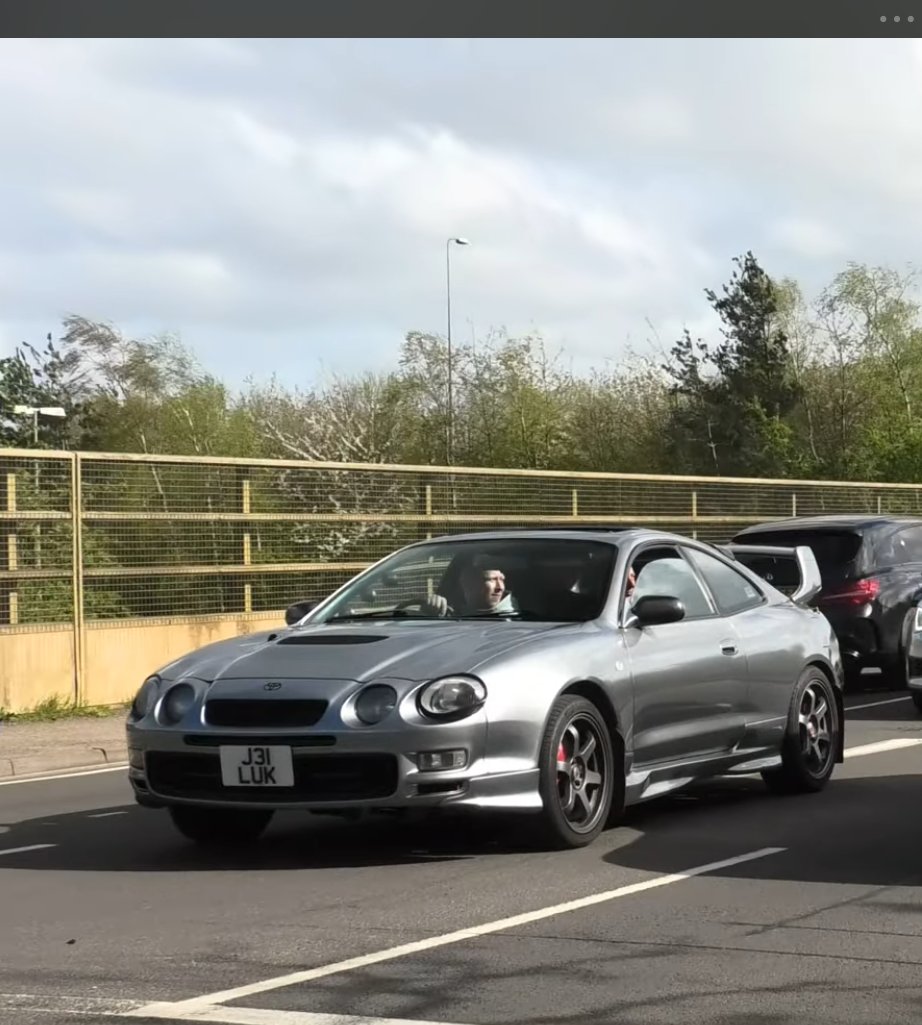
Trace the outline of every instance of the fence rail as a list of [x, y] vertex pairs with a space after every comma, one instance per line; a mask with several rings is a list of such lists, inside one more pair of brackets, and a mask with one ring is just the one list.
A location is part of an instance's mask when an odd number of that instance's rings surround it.
[[[84, 701], [135, 689], [137, 678], [205, 636], [248, 632], [274, 620], [291, 600], [325, 594], [397, 546], [432, 535], [495, 527], [592, 523], [657, 525], [718, 542], [743, 525], [791, 515], [830, 512], [894, 512], [922, 515], [922, 487], [903, 484], [681, 477], [478, 468], [223, 459], [0, 449], [0, 709], [57, 694]], [[36, 637], [70, 638], [69, 654], [56, 669], [46, 668]], [[152, 665], [126, 664], [131, 648]], [[122, 661], [118, 670], [97, 665], [108, 658]]]

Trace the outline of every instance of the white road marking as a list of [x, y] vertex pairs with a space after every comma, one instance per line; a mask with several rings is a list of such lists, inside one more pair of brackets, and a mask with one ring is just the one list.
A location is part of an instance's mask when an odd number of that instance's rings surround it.
[[912, 700], [912, 696], [902, 696], [902, 697], [887, 699], [859, 705], [846, 706], [846, 717], [849, 712], [903, 702]]
[[896, 738], [844, 749], [846, 758], [858, 757], [902, 749], [922, 745], [922, 738]]
[[257, 994], [367, 967], [372, 965], [522, 926], [538, 921], [676, 883], [698, 876], [784, 852], [786, 848], [768, 847], [745, 854], [696, 867], [677, 873], [660, 876], [581, 898], [438, 936], [431, 937], [338, 962], [296, 972], [183, 1001], [169, 1003], [161, 1002], [150, 1004], [128, 1013], [131, 1017], [181, 1018], [196, 1021], [195, 1015], [218, 1004], [250, 997]]
[[126, 815], [128, 811], [122, 810], [117, 810], [115, 811], [110, 811], [106, 812], [89, 814], [88, 817], [94, 819], [99, 819], [118, 816]]
[[8, 849], [0, 849], [0, 856], [10, 855], [51, 848], [58, 846], [57, 844], [45, 844], [43, 843]]
[[[90, 997], [75, 997], [53, 994], [20, 994], [0, 993], [0, 1011], [28, 1011], [60, 1014], [64, 1012], [71, 1015], [107, 1015], [120, 1016], [139, 1006], [139, 1001]], [[0, 1014], [5, 1020], [12, 1020]]]
[[118, 771], [126, 771], [129, 763], [125, 762], [92, 769], [87, 769], [51, 775], [31, 775], [24, 778], [17, 778], [0, 780], [0, 787], [19, 784], [56, 781], [77, 778]]

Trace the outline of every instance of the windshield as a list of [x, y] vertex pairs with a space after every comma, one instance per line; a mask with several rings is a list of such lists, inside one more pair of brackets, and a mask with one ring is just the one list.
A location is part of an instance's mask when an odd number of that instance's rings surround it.
[[615, 544], [579, 539], [507, 537], [496, 539], [433, 542], [398, 551], [368, 573], [350, 582], [340, 594], [311, 617], [311, 624], [369, 618], [455, 619], [460, 620], [500, 617], [545, 621], [580, 622], [597, 618], [605, 605], [617, 550]]

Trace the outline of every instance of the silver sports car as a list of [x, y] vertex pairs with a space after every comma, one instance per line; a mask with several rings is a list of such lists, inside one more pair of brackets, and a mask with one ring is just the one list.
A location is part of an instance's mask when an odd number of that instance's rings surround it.
[[819, 792], [843, 758], [843, 670], [838, 644], [826, 618], [808, 606], [822, 583], [810, 548], [718, 547], [657, 530], [594, 528], [499, 531], [439, 538], [406, 546], [367, 569], [325, 600], [291, 606], [287, 627], [213, 644], [170, 663], [143, 682], [127, 719], [131, 782], [140, 805], [167, 809], [183, 836], [203, 844], [240, 843], [258, 838], [276, 811], [292, 809], [341, 814], [446, 809], [531, 813], [548, 846], [578, 847], [590, 843], [631, 804], [663, 795], [708, 776], [759, 773], [774, 792]]

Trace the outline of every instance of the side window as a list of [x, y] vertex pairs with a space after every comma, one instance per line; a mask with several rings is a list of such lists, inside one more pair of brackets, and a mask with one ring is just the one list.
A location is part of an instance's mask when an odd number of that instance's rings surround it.
[[637, 579], [630, 599], [632, 603], [645, 595], [666, 595], [677, 598], [685, 605], [687, 619], [714, 616], [714, 609], [691, 568], [676, 547], [658, 547], [641, 550], [631, 564]]
[[723, 615], [728, 616], [757, 607], [763, 602], [764, 596], [748, 579], [739, 572], [711, 555], [689, 548], [686, 552], [703, 577]]
[[922, 527], [910, 527], [899, 532], [894, 538], [894, 547], [896, 551], [895, 563], [908, 562], [918, 563], [922, 561]]

